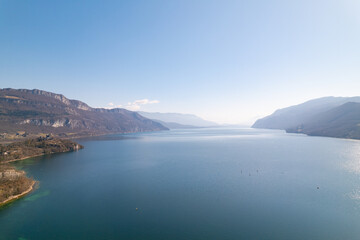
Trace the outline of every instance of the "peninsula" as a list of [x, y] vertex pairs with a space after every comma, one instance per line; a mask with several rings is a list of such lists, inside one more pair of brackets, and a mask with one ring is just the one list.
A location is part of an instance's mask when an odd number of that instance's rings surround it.
[[50, 136], [45, 137], [39, 137], [34, 139], [30, 139], [20, 142], [16, 142], [6, 145], [0, 145], [0, 206], [4, 205], [19, 198], [24, 196], [32, 191], [36, 181], [27, 177], [25, 172], [12, 167], [9, 163], [10, 162], [22, 160], [32, 157], [56, 153], [74, 151], [84, 148], [83, 146], [69, 140], [61, 139], [57, 139]]

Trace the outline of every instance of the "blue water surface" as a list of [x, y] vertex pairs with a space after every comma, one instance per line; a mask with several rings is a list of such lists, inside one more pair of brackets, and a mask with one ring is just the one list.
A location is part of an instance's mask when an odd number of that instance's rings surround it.
[[81, 240], [120, 239], [129, 240], [142, 239], [146, 240], [229, 239], [360, 239], [360, 141], [287, 134], [282, 131], [226, 128], [209, 128], [106, 136], [78, 140], [86, 149], [75, 152], [34, 158], [15, 163], [16, 167], [23, 169], [32, 177], [40, 182], [37, 189], [27, 196], [0, 209], [0, 240], [54, 240], [77, 239]]

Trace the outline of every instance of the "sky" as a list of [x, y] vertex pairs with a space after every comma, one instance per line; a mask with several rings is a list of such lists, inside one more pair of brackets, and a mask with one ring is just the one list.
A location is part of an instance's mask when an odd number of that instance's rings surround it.
[[356, 0], [255, 0], [247, 1], [177, 0], [81, 1], [0, 0], [0, 88], [15, 88], [40, 89], [62, 94], [69, 98], [83, 101], [93, 107], [116, 107], [153, 112], [174, 112], [195, 114], [205, 119], [228, 124], [251, 124], [255, 119], [270, 114], [277, 109], [300, 103], [315, 98], [327, 96], [358, 96], [360, 87], [360, 1]]

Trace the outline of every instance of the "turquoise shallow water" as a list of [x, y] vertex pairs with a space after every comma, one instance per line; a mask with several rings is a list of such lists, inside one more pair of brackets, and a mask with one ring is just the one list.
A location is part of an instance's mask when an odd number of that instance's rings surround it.
[[207, 239], [360, 239], [360, 141], [305, 136], [284, 133], [280, 131], [245, 129], [196, 129], [152, 133], [117, 135], [80, 140], [86, 149], [76, 152], [35, 158], [16, 163], [17, 167], [24, 169], [35, 179], [40, 181], [39, 188], [26, 197], [0, 210], [0, 240], [85, 239]]

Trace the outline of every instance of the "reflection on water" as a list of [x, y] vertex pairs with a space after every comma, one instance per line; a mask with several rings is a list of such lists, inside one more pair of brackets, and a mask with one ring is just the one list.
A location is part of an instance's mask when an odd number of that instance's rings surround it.
[[153, 240], [170, 239], [174, 240], [191, 239], [329, 239], [357, 239], [360, 234], [360, 201], [359, 156], [360, 142], [337, 139], [314, 137], [292, 134], [286, 134], [282, 131], [219, 128], [215, 129], [197, 129], [105, 136], [78, 140], [86, 147], [82, 151], [34, 158], [13, 164], [27, 171], [29, 175], [40, 182], [39, 188], [29, 195], [0, 211], [0, 240], [34, 239], [38, 240], [47, 239], [57, 240], [68, 239], [140, 239]]
[[139, 133], [134, 133], [134, 135], [133, 136], [129, 135], [118, 134], [110, 135], [95, 136], [91, 137], [87, 137], [76, 139], [83, 142], [90, 141], [110, 141], [121, 140], [125, 140], [141, 138], [141, 134], [140, 136]]
[[348, 194], [349, 198], [353, 199], [354, 200], [360, 200], [360, 189], [355, 189], [357, 190], [354, 190], [350, 193]]
[[347, 140], [347, 146], [344, 150], [344, 151], [340, 153], [339, 157], [343, 159], [344, 159], [344, 167], [349, 171], [358, 174], [360, 174], [360, 141], [356, 140]]

